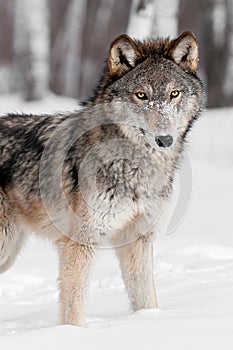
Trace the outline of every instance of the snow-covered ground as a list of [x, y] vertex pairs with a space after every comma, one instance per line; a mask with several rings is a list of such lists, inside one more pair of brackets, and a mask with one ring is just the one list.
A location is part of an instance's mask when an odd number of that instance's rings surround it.
[[[155, 273], [159, 305], [159, 310], [149, 310], [131, 314], [129, 310], [127, 298], [116, 259], [111, 249], [100, 251], [90, 289], [87, 329], [57, 325], [58, 308], [57, 267], [56, 251], [50, 243], [34, 237], [27, 243], [13, 268], [0, 277], [0, 350], [23, 349], [57, 349], [102, 349], [151, 349], [166, 350], [170, 349], [229, 350], [233, 349], [233, 233], [232, 229], [233, 187], [233, 108], [207, 111], [196, 126], [191, 138], [191, 153], [193, 177], [193, 187], [192, 200], [185, 218], [176, 230], [169, 235], [161, 235], [155, 243], [156, 254], [154, 259]], [[73, 100], [51, 96], [41, 102], [25, 104], [16, 96], [0, 99], [0, 113], [11, 111], [21, 111], [40, 112], [60, 110], [71, 110], [77, 106]]]

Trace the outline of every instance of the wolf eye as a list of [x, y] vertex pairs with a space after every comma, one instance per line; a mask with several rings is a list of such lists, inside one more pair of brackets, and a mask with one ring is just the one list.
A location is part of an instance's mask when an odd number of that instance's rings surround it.
[[148, 99], [146, 94], [144, 92], [140, 91], [136, 93], [135, 92], [136, 97], [141, 100], [147, 100]]
[[175, 98], [176, 98], [180, 95], [180, 91], [178, 90], [173, 90], [170, 95], [172, 99]]

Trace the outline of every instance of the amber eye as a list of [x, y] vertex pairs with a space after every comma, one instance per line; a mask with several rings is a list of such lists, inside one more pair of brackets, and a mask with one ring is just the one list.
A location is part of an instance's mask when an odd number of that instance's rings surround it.
[[180, 95], [180, 91], [178, 90], [173, 90], [170, 95], [172, 99], [175, 98], [176, 98]]
[[136, 97], [141, 100], [147, 100], [148, 99], [146, 94], [142, 91], [138, 91], [140, 92], [135, 93]]

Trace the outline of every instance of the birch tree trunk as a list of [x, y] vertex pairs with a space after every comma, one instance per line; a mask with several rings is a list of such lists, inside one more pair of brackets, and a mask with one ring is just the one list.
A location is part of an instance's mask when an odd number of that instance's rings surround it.
[[154, 36], [175, 38], [178, 34], [178, 18], [179, 4], [179, 0], [158, 0], [155, 5], [156, 5], [155, 16], [154, 24], [151, 35]]
[[179, 7], [179, 0], [172, 0], [174, 1], [166, 0], [133, 0], [132, 4], [131, 9], [130, 19], [127, 32], [134, 37], [141, 39], [148, 37], [168, 37], [166, 36], [174, 37], [178, 34], [178, 22], [177, 18]]
[[49, 26], [47, 0], [16, 0], [15, 19], [15, 32], [14, 43], [15, 57], [22, 89], [23, 96], [25, 100], [33, 100], [42, 98], [48, 89], [49, 67]]
[[138, 39], [144, 39], [151, 36], [153, 29], [156, 25], [155, 20], [156, 22], [156, 18], [157, 2], [160, 0], [133, 0], [132, 2], [129, 22], [127, 30], [127, 32], [129, 35]]

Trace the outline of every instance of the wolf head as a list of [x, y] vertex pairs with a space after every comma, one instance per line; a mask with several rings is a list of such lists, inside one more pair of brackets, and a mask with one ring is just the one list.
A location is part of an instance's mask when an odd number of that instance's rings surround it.
[[198, 66], [198, 46], [195, 38], [191, 32], [185, 32], [174, 40], [164, 39], [137, 41], [124, 34], [115, 39], [110, 47], [107, 63], [103, 76], [93, 96], [86, 104], [117, 103], [124, 107], [121, 112], [126, 123], [134, 124], [134, 129], [152, 148], [167, 149], [174, 145], [178, 138], [184, 140], [188, 130], [201, 111], [203, 104], [203, 86], [196, 74]]

